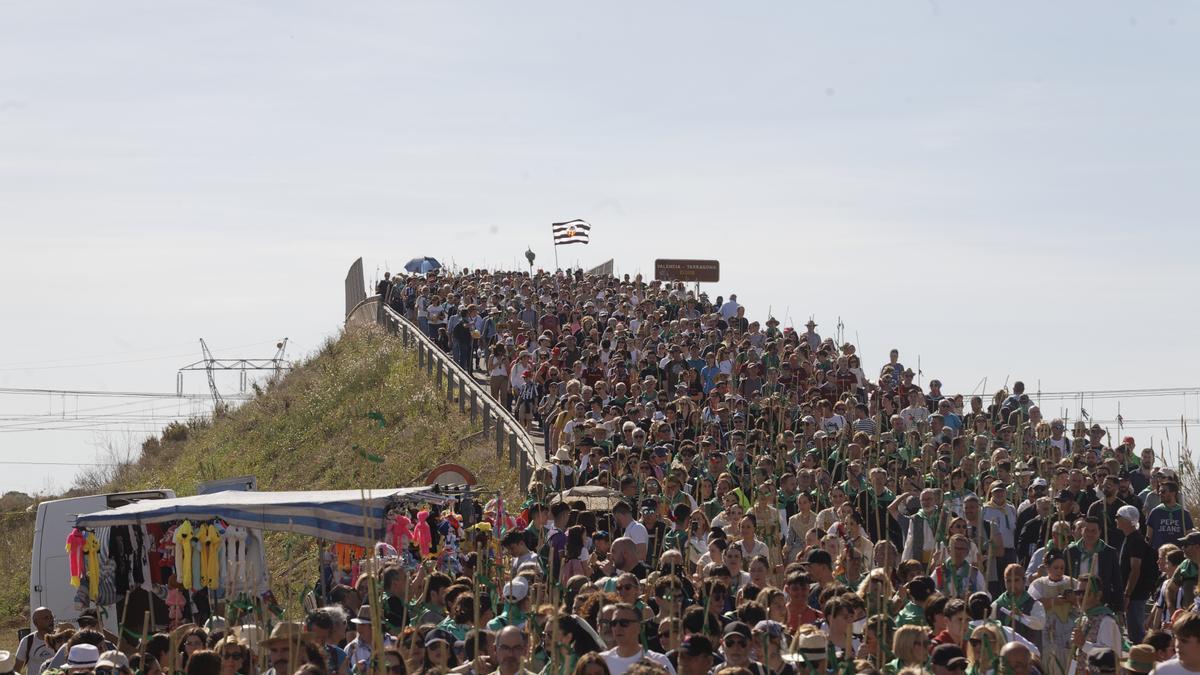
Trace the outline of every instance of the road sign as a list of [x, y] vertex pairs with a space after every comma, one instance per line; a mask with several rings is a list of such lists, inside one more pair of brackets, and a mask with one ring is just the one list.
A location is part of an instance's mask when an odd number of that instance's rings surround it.
[[714, 283], [719, 281], [719, 261], [711, 260], [657, 259], [655, 263], [655, 279], [662, 281], [673, 281]]

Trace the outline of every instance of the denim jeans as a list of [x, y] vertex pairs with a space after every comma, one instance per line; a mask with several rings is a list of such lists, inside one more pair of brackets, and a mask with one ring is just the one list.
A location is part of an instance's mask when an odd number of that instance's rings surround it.
[[461, 342], [455, 346], [455, 360], [461, 367], [469, 373], [471, 370], [471, 359], [472, 345], [470, 341], [465, 342]]
[[1125, 614], [1126, 624], [1130, 640], [1134, 644], [1140, 644], [1145, 635], [1146, 607], [1147, 597], [1133, 597], [1128, 600]]

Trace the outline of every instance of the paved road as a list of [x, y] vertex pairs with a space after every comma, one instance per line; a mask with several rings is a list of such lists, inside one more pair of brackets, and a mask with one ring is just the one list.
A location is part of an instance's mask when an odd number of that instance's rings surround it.
[[[544, 456], [544, 435], [536, 419], [529, 431], [529, 435], [533, 441], [535, 446], [542, 452], [541, 459], [546, 461], [548, 458]], [[490, 385], [486, 372], [473, 368], [470, 373], [476, 381], [480, 384], [485, 391], [489, 391]]]

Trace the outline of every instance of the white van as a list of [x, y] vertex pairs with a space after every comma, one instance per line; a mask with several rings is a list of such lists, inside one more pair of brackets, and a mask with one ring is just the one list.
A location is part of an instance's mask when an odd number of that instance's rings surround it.
[[[43, 502], [38, 505], [33, 544], [30, 577], [30, 609], [45, 606], [52, 610], [56, 621], [72, 621], [79, 615], [74, 602], [75, 590], [69, 583], [69, 564], [66, 549], [66, 539], [74, 525], [76, 516], [120, 507], [140, 500], [174, 498], [176, 494], [169, 488], [136, 492], [129, 492], [68, 498]], [[109, 629], [115, 631], [117, 618], [111, 607], [108, 616]]]

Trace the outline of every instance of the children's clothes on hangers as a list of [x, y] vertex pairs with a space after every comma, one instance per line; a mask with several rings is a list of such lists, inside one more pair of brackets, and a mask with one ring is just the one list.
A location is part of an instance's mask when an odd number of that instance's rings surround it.
[[84, 550], [86, 543], [86, 537], [83, 531], [78, 528], [73, 528], [66, 538], [66, 549], [68, 556], [70, 572], [70, 582], [73, 587], [79, 587], [84, 573]]
[[190, 542], [192, 552], [191, 561], [191, 585], [188, 590], [197, 591], [204, 587], [202, 576], [201, 544], [198, 538], [193, 537]]
[[226, 570], [225, 575], [225, 585], [227, 594], [230, 598], [234, 593], [247, 588], [248, 579], [246, 574], [247, 558], [247, 539], [249, 534], [246, 528], [237, 526], [231, 526], [226, 529], [222, 542]]
[[93, 601], [99, 596], [100, 568], [100, 558], [99, 554], [101, 546], [98, 538], [95, 533], [89, 532], [86, 536], [85, 551], [87, 563], [88, 587], [88, 595]]
[[190, 521], [184, 520], [175, 528], [172, 538], [174, 545], [174, 556], [177, 578], [184, 588], [191, 589], [193, 585], [192, 580], [193, 567], [192, 562], [193, 553], [192, 542], [195, 535]]

